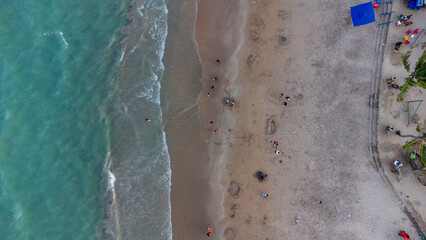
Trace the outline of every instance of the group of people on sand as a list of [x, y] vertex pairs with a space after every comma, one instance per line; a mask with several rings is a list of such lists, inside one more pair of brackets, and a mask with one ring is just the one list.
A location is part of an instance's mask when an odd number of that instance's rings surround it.
[[392, 88], [395, 89], [399, 89], [399, 85], [396, 84], [396, 77], [391, 77], [393, 78], [386, 79], [386, 83], [388, 87], [388, 89]]
[[[405, 35], [403, 39], [403, 41], [398, 41], [395, 45], [394, 49], [395, 51], [399, 51], [401, 45], [405, 44], [407, 45], [411, 43], [409, 39], [409, 35], [412, 39], [416, 36], [415, 35], [420, 33], [420, 28], [419, 30], [418, 28], [413, 30], [409, 29], [407, 30]], [[411, 20], [412, 14], [410, 15], [400, 15], [396, 24], [397, 27], [402, 26], [408, 26], [414, 23]]]
[[398, 21], [395, 23], [397, 27], [404, 25], [402, 26], [408, 26], [414, 23], [412, 22], [414, 21], [411, 21], [412, 14], [410, 15], [402, 15], [398, 16]]
[[[209, 92], [207, 92], [207, 97], [211, 97], [212, 96], [212, 92], [216, 89], [214, 85], [212, 85]], [[216, 76], [212, 78], [213, 82], [217, 82], [218, 81], [218, 77]], [[212, 126], [213, 127], [215, 123], [212, 119], [209, 123], [211, 127]], [[219, 59], [216, 59], [216, 64], [219, 65], [221, 63]], [[213, 129], [212, 132], [213, 134], [217, 133], [218, 129]], [[211, 229], [209, 227], [210, 231], [207, 235], [210, 236]], [[232, 103], [232, 107], [235, 103], [235, 102], [234, 100]]]
[[[209, 92], [207, 92], [207, 97], [211, 97], [212, 96], [212, 92], [216, 89], [214, 85], [212, 85]], [[212, 229], [209, 225], [207, 228], [207, 234], [206, 234], [208, 237], [211, 236], [212, 232]], [[232, 107], [235, 103], [235, 101], [230, 102], [230, 101], [231, 100], [227, 99], [228, 102], [225, 102], [226, 105], [231, 104], [232, 104]], [[215, 126], [215, 122], [212, 120], [210, 120], [209, 123], [210, 126], [213, 127]], [[216, 76], [212, 78], [213, 83], [214, 83], [218, 81], [218, 77]], [[216, 64], [219, 65], [221, 63], [219, 59], [216, 59]], [[212, 132], [214, 134], [219, 130], [217, 129], [213, 129]]]

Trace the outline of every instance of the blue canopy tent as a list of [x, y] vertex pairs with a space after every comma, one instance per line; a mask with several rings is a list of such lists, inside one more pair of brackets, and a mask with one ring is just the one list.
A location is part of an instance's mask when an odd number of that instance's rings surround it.
[[423, 5], [423, 0], [417, 0], [415, 1], [410, 1], [408, 7], [411, 9], [415, 9], [415, 8], [419, 10]]
[[369, 2], [362, 4], [352, 7], [351, 8], [351, 15], [354, 28], [355, 27], [367, 24], [373, 22], [375, 22], [375, 16], [372, 2]]

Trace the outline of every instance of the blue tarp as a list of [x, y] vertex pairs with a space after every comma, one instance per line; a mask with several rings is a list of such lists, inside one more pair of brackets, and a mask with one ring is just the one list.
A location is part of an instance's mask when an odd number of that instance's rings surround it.
[[372, 2], [368, 2], [363, 4], [362, 4], [352, 7], [351, 8], [351, 14], [353, 25], [354, 27], [367, 24], [375, 21], [375, 16]]
[[411, 9], [415, 9], [415, 8], [419, 10], [423, 5], [423, 0], [417, 0], [415, 1], [410, 1], [408, 7]]

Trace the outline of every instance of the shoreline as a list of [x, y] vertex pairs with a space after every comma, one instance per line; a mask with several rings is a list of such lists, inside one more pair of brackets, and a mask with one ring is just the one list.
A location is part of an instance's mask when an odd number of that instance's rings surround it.
[[[232, 108], [225, 107], [223, 100], [227, 98], [238, 98], [236, 94], [238, 89], [233, 86], [234, 82], [238, 77], [242, 46], [245, 44], [244, 31], [247, 12], [247, 3], [243, 1], [199, 1], [195, 29], [195, 37], [201, 62], [203, 91], [199, 99], [199, 115], [204, 137], [208, 144], [209, 158], [211, 163], [209, 183], [212, 198], [208, 204], [208, 214], [210, 221], [209, 225], [213, 230], [212, 239], [221, 239], [222, 233], [226, 231], [228, 223], [224, 206], [226, 191], [229, 182], [228, 174], [225, 170], [228, 163], [227, 154], [229, 145], [232, 145], [232, 130], [236, 124], [233, 112], [237, 105]], [[216, 122], [213, 126], [208, 126], [210, 121]], [[212, 93], [211, 97], [207, 97], [207, 92]], [[220, 59], [220, 64], [216, 64], [216, 59]], [[218, 81], [213, 81], [212, 77], [217, 77]], [[212, 85], [216, 87], [214, 91], [210, 89]], [[213, 135], [212, 130], [218, 131]]]
[[202, 91], [201, 78], [201, 67], [194, 37], [196, 12], [195, 5], [195, 0], [184, 0], [184, 2], [169, 2], [168, 33], [163, 61], [165, 68], [161, 82], [162, 86], [161, 93], [161, 105], [163, 109], [163, 121], [171, 163], [170, 167], [172, 172], [171, 179], [172, 183], [170, 192], [171, 208], [171, 215], [173, 239], [189, 239], [202, 237], [208, 224], [207, 203], [211, 197], [208, 184], [208, 170], [209, 164], [208, 147], [200, 127], [201, 123], [198, 117], [198, 100]]

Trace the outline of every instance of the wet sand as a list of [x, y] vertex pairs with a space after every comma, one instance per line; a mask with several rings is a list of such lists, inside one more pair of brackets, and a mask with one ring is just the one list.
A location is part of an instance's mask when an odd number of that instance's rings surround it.
[[183, 2], [170, 2], [168, 6], [169, 11], [168, 22], [168, 36], [166, 42], [165, 54], [163, 58], [165, 69], [162, 80], [161, 99], [163, 111], [164, 129], [171, 161], [172, 177], [171, 198], [173, 239], [189, 239], [202, 236], [201, 229], [205, 229], [208, 219], [206, 208], [210, 197], [210, 193], [208, 185], [208, 167], [210, 163], [207, 153], [207, 145], [205, 140], [202, 136], [198, 114], [198, 97], [202, 89], [201, 82], [201, 68], [194, 38], [194, 25], [196, 16], [195, 1], [189, 0]]
[[[233, 99], [238, 88], [233, 87], [234, 81], [238, 78], [241, 54], [241, 49], [245, 40], [243, 29], [245, 25], [248, 4], [244, 1], [229, 1], [225, 0], [213, 1], [199, 1], [197, 16], [195, 37], [198, 47], [202, 69], [202, 81], [203, 89], [199, 101], [199, 113], [202, 131], [208, 142], [208, 151], [211, 164], [209, 170], [209, 183], [212, 198], [208, 208], [209, 225], [215, 230], [210, 239], [221, 239], [221, 235], [227, 225], [227, 219], [223, 207], [228, 180], [228, 176], [225, 170], [228, 162], [226, 154], [231, 143], [228, 139], [232, 138], [232, 130], [235, 124], [235, 120], [232, 115], [232, 111], [239, 106], [238, 102], [232, 107], [225, 105], [225, 99]], [[213, 126], [208, 122], [214, 121]], [[207, 97], [209, 92], [211, 96]]]

